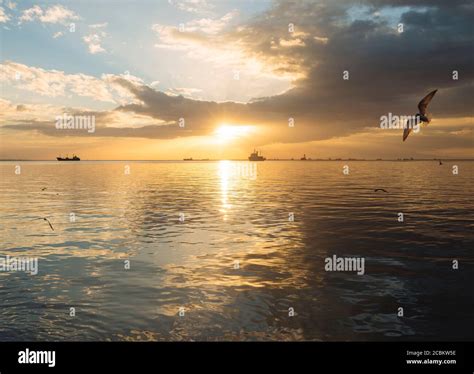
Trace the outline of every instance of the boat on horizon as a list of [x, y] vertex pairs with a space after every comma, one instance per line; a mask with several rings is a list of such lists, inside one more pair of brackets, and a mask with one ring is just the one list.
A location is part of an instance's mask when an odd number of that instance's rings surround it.
[[254, 149], [254, 152], [248, 157], [249, 161], [263, 161], [267, 159], [261, 155], [259, 155], [259, 152]]
[[184, 158], [183, 161], [193, 161], [193, 160], [192, 156], [191, 158]]
[[299, 160], [303, 160], [303, 161], [307, 160], [306, 155], [305, 153], [304, 156]]
[[57, 157], [57, 161], [80, 161], [80, 158], [75, 155], [74, 154], [72, 158], [69, 158], [67, 155], [66, 158], [61, 157]]

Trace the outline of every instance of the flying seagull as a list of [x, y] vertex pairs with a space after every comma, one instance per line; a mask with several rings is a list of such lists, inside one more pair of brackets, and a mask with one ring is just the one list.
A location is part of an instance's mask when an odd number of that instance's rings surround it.
[[[419, 113], [417, 113], [415, 117], [416, 119], [416, 123], [424, 122], [425, 123], [430, 123], [430, 119], [427, 115], [427, 114], [426, 110], [428, 105], [436, 93], [437, 89], [428, 94], [420, 101], [418, 105]], [[404, 129], [403, 136], [403, 141], [405, 141], [412, 129], [408, 127], [410, 120], [408, 120], [406, 124], [406, 128]]]
[[373, 191], [375, 192], [381, 191], [387, 193], [389, 192], [382, 188], [378, 188]]
[[49, 225], [53, 232], [54, 230], [54, 229], [50, 221], [45, 217], [40, 217], [42, 218], [37, 218], [33, 220], [37, 220], [41, 219], [47, 221]]

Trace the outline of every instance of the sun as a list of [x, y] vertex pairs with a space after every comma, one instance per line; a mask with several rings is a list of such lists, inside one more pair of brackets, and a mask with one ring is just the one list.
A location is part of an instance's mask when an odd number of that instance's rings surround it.
[[218, 140], [223, 141], [230, 141], [248, 135], [253, 129], [253, 127], [248, 125], [241, 125], [221, 124], [215, 131], [215, 135]]

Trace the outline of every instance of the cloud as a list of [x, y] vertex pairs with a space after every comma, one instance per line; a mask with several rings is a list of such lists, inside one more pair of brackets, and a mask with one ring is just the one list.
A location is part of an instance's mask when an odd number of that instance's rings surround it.
[[[339, 137], [366, 131], [367, 127], [377, 129], [380, 116], [389, 112], [409, 115], [415, 114], [418, 101], [433, 88], [440, 89], [431, 107], [436, 118], [472, 117], [470, 99], [474, 94], [473, 56], [471, 49], [474, 39], [471, 29], [474, 18], [474, 8], [462, 2], [447, 9], [436, 0], [422, 8], [403, 9], [401, 18], [406, 30], [399, 35], [394, 25], [382, 16], [374, 20], [349, 18], [350, 1], [337, 4], [322, 1], [313, 3], [299, 2], [280, 2], [267, 12], [249, 23], [227, 32], [214, 35], [197, 31], [181, 33], [175, 29], [156, 30], [167, 44], [179, 45], [199, 51], [221, 47], [224, 51], [227, 45], [238, 46], [238, 60], [254, 58], [276, 74], [289, 74], [294, 77], [294, 88], [280, 95], [258, 98], [247, 105], [235, 105], [227, 115], [245, 122], [260, 123], [271, 129], [266, 142], [295, 142]], [[170, 120], [186, 114], [190, 121], [199, 125], [198, 133], [224, 114], [229, 105], [206, 102], [189, 102], [183, 97], [172, 98], [144, 88], [132, 91], [144, 105], [123, 106], [120, 110], [130, 110]], [[298, 124], [292, 132], [284, 128], [291, 116]], [[463, 79], [452, 80], [452, 70], [458, 70]], [[296, 32], [292, 34], [285, 25], [295, 23]], [[351, 74], [349, 80], [342, 79], [345, 69]], [[377, 9], [381, 4], [374, 1], [369, 4]], [[392, 2], [392, 6], [397, 7], [399, 2]], [[172, 107], [173, 115], [168, 117]]]
[[21, 17], [19, 18], [20, 22], [28, 22], [36, 20], [34, 19], [39, 19], [43, 14], [43, 10], [37, 5], [36, 5], [31, 8], [24, 10]]
[[0, 64], [0, 82], [47, 97], [66, 97], [72, 95], [92, 98], [95, 100], [120, 104], [121, 103], [133, 101], [133, 97], [128, 90], [123, 89], [122, 85], [117, 84], [115, 80], [120, 79], [128, 82], [131, 84], [142, 84], [141, 80], [131, 75], [103, 75], [100, 79], [95, 77], [84, 74], [67, 74], [62, 71], [54, 70], [48, 70], [30, 66], [10, 61]]
[[60, 31], [57, 32], [53, 34], [53, 38], [56, 39], [64, 35], [64, 33]]
[[[239, 27], [228, 29], [223, 24], [191, 21], [191, 30], [180, 32], [177, 28], [160, 25], [153, 26], [162, 47], [180, 49], [195, 58], [232, 68], [247, 68], [246, 73], [255, 77], [265, 74], [291, 77], [294, 86], [281, 94], [267, 97], [256, 97], [247, 103], [192, 100], [192, 92], [185, 88], [176, 88], [167, 94], [156, 90], [138, 79], [133, 80], [114, 75], [101, 77], [100, 84], [129, 99], [103, 115], [127, 114], [144, 121], [140, 128], [123, 126], [99, 128], [97, 136], [121, 137], [126, 136], [170, 139], [177, 137], [211, 135], [220, 122], [254, 124], [264, 129], [253, 141], [256, 146], [285, 143], [338, 141], [345, 138], [369, 139], [375, 142], [369, 146], [382, 152], [384, 145], [390, 146], [392, 151], [425, 153], [441, 146], [445, 149], [472, 146], [472, 98], [474, 94], [474, 57], [472, 53], [474, 8], [465, 1], [453, 1], [449, 7], [437, 0], [427, 1], [420, 7], [409, 1], [364, 1], [378, 17], [369, 19], [352, 15], [349, 9], [360, 2], [346, 0], [339, 2], [277, 2], [271, 9]], [[389, 112], [404, 115], [416, 114], [418, 100], [435, 87], [439, 90], [428, 110], [433, 113], [433, 121], [428, 128], [406, 143], [401, 144], [401, 134], [379, 130], [380, 116]], [[401, 16], [396, 22], [385, 14], [395, 11]], [[39, 87], [39, 91], [61, 89], [59, 82], [57, 86]], [[183, 129], [177, 126], [178, 118], [184, 118], [187, 126]], [[404, 23], [404, 33], [398, 33], [396, 26], [399, 21]], [[24, 123], [23, 130], [37, 128], [33, 123]], [[287, 126], [290, 117], [296, 121], [294, 129]], [[296, 31], [292, 34], [288, 29], [289, 23], [294, 23]], [[454, 69], [459, 73], [459, 80], [452, 79]], [[343, 71], [349, 72], [349, 80], [343, 79]], [[119, 124], [121, 117], [114, 117]], [[449, 121], [448, 127], [442, 121]]]
[[[335, 122], [345, 121], [340, 130], [355, 131], [366, 122], [376, 123], [377, 115], [382, 112], [413, 111], [421, 97], [434, 87], [442, 89], [436, 99], [437, 115], [469, 115], [468, 93], [473, 91], [473, 54], [468, 51], [474, 40], [473, 34], [469, 31], [474, 17], [474, 7], [445, 10], [434, 6], [426, 10], [410, 10], [404, 12], [401, 19], [405, 24], [405, 32], [400, 34], [383, 19], [377, 21], [357, 20], [351, 21], [347, 15], [347, 8], [322, 2], [318, 4], [292, 3], [280, 3], [265, 16], [235, 33], [227, 35], [227, 40], [238, 44], [251, 55], [257, 56], [277, 72], [300, 72], [304, 75], [296, 83], [295, 89], [282, 96], [267, 98], [261, 102], [262, 106], [281, 108], [294, 115], [311, 117], [315, 120]], [[280, 25], [293, 19], [298, 19], [297, 28], [308, 35], [299, 37], [305, 44], [304, 48], [272, 48], [272, 41], [288, 40], [288, 32]], [[452, 70], [462, 71], [463, 79], [456, 81], [452, 79]], [[348, 81], [342, 80], [342, 73], [346, 69], [351, 74]], [[319, 42], [322, 36], [326, 42]], [[335, 132], [328, 128], [328, 134]], [[317, 125], [324, 127], [324, 122]]]
[[231, 21], [237, 17], [239, 13], [236, 9], [232, 11], [227, 13], [222, 17], [213, 19], [207, 18], [195, 19], [183, 24], [178, 27], [159, 24], [153, 24], [152, 29], [158, 36], [161, 43], [157, 43], [163, 48], [176, 49], [176, 47], [182, 49], [186, 49], [196, 44], [201, 44], [212, 43], [208, 36], [214, 36], [224, 30], [229, 25]]
[[[194, 88], [188, 88], [183, 87], [179, 88], [172, 88], [167, 91], [167, 94], [174, 96], [178, 96], [181, 95], [185, 97], [189, 97], [196, 98], [196, 95], [201, 94], [203, 90], [202, 89]], [[153, 84], [149, 86], [153, 87]]]
[[82, 38], [88, 47], [89, 53], [94, 54], [101, 53], [107, 51], [101, 46], [102, 40], [108, 35], [103, 29], [107, 27], [108, 23], [104, 21], [104, 23], [92, 24], [88, 26], [93, 30], [95, 30]]
[[87, 115], [95, 117], [96, 129], [94, 136], [105, 137], [141, 137], [146, 138], [151, 136], [162, 128], [164, 132], [173, 133], [177, 126], [171, 126], [161, 121], [145, 115], [136, 114], [118, 111], [100, 112], [91, 111], [83, 108], [74, 108], [44, 104], [38, 104], [16, 105], [9, 101], [4, 99], [0, 99], [0, 123], [2, 129], [20, 131], [31, 131], [53, 137], [79, 137], [83, 136], [91, 137], [90, 133], [79, 130], [58, 131], [55, 126], [56, 122], [56, 117], [64, 114], [73, 115]]
[[234, 10], [227, 13], [223, 16], [219, 18], [215, 19], [209, 18], [203, 18], [190, 21], [185, 24], [184, 31], [193, 32], [201, 32], [205, 34], [216, 34], [221, 31], [230, 24], [231, 21], [236, 18], [239, 14], [238, 10]]
[[4, 8], [2, 7], [0, 7], [0, 23], [6, 23], [10, 18], [5, 12]]
[[285, 47], [293, 47], [297, 46], [299, 47], [303, 47], [305, 46], [305, 42], [301, 39], [298, 38], [294, 39], [288, 39], [290, 40], [280, 39], [279, 42], [280, 46]]
[[94, 33], [87, 35], [83, 37], [83, 41], [85, 42], [88, 47], [89, 53], [94, 54], [105, 52], [105, 50], [101, 45], [102, 38], [107, 35], [103, 32], [99, 32], [101, 33]]
[[196, 13], [207, 13], [211, 11], [215, 6], [208, 0], [168, 0], [169, 3], [179, 9], [187, 12]]
[[[305, 123], [297, 118], [295, 128], [288, 128], [286, 115], [281, 115], [273, 108], [267, 108], [268, 102], [264, 100], [246, 104], [232, 103], [219, 103], [189, 99], [182, 96], [171, 96], [153, 89], [145, 85], [127, 80], [122, 77], [112, 76], [115, 83], [127, 90], [136, 98], [135, 103], [122, 105], [111, 111], [96, 112], [69, 109], [67, 113], [96, 115], [96, 131], [92, 136], [104, 138], [127, 138], [172, 139], [210, 135], [214, 134], [216, 128], [220, 123], [251, 124], [267, 131], [257, 131], [252, 137], [252, 146], [275, 145], [277, 149], [284, 150], [286, 144], [305, 142], [305, 149], [313, 149], [320, 154], [342, 157], [380, 157], [382, 143], [384, 157], [399, 157], [401, 151], [403, 155], [430, 157], [464, 157], [472, 145], [473, 124], [471, 117], [436, 119], [430, 126], [429, 131], [422, 131], [401, 149], [401, 134], [394, 132], [385, 132], [378, 128], [369, 126], [362, 126], [356, 131], [350, 131], [343, 136], [326, 136], [324, 126], [314, 126], [315, 133], [309, 132]], [[20, 117], [13, 121], [3, 121], [5, 129], [26, 132], [35, 132], [54, 137], [86, 137], [91, 135], [81, 130], [64, 132], [55, 130], [53, 120], [29, 116], [30, 120]], [[185, 127], [181, 128], [178, 124], [180, 118], [185, 119]], [[342, 131], [337, 122], [326, 126], [335, 125], [337, 131]]]
[[44, 23], [59, 24], [57, 23], [64, 24], [68, 21], [76, 20], [80, 18], [75, 12], [61, 5], [55, 5], [44, 9], [37, 5], [30, 8], [23, 11], [19, 19], [21, 24], [23, 22], [27, 22], [38, 21]]
[[53, 119], [58, 115], [69, 110], [70, 109], [59, 106], [47, 104], [25, 104], [17, 105], [8, 100], [0, 99], [0, 123], [7, 124], [14, 127], [17, 123], [25, 123], [34, 124], [46, 122], [50, 123], [54, 123]]
[[[153, 24], [152, 29], [156, 34], [159, 40], [153, 45], [157, 48], [180, 52], [181, 56], [189, 60], [197, 60], [201, 65], [204, 61], [208, 68], [224, 78], [219, 82], [215, 83], [220, 86], [215, 88], [215, 92], [220, 92], [228, 90], [229, 85], [233, 85], [235, 95], [228, 96], [249, 99], [253, 95], [270, 91], [281, 92], [289, 87], [289, 80], [293, 78], [298, 74], [275, 74], [263, 64], [259, 56], [246, 53], [239, 44], [239, 42], [229, 42], [228, 36], [233, 28], [228, 25], [237, 18], [238, 12], [232, 10], [221, 17], [212, 19], [205, 18], [193, 20], [183, 25], [182, 30], [178, 27], [159, 24]], [[242, 83], [237, 85], [236, 80]], [[239, 75], [238, 79], [233, 77]]]
[[16, 7], [16, 3], [13, 1], [6, 1], [6, 5], [10, 10], [14, 10]]

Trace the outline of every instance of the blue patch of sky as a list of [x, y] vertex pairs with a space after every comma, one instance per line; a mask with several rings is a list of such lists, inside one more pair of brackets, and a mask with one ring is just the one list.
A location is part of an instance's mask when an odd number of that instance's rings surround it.
[[388, 6], [378, 7], [362, 5], [356, 5], [349, 8], [347, 12], [349, 22], [352, 22], [356, 20], [371, 20], [382, 19], [388, 23], [386, 25], [396, 27], [400, 21], [403, 14], [407, 12], [415, 10], [419, 12], [423, 12], [429, 9], [428, 7], [424, 6], [418, 6], [414, 7], [406, 6]]
[[[158, 70], [160, 61], [167, 66], [176, 65], [176, 52], [157, 50], [153, 47], [158, 41], [157, 34], [150, 29], [153, 24], [174, 25], [205, 17], [217, 18], [234, 9], [238, 9], [242, 20], [268, 8], [270, 1], [215, 1], [210, 13], [196, 13], [183, 11], [165, 1], [149, 1], [145, 0], [131, 1], [50, 1], [43, 2], [21, 1], [13, 11], [7, 10], [13, 16], [8, 25], [10, 30], [2, 29], [0, 37], [2, 45], [0, 58], [4, 61], [9, 60], [37, 67], [60, 70], [70, 74], [75, 73], [82, 73], [99, 77], [102, 73], [120, 74], [126, 71], [151, 81], [160, 80], [153, 71]], [[37, 4], [44, 9], [57, 4], [62, 5], [74, 11], [81, 19], [72, 21], [75, 25], [75, 32], [70, 32], [68, 24], [52, 24], [35, 21], [18, 24], [18, 18], [22, 11]], [[108, 34], [101, 39], [101, 45], [107, 52], [90, 54], [83, 37], [97, 31], [90, 28], [90, 24], [98, 24], [108, 22], [108, 26], [102, 30]], [[54, 40], [53, 35], [61, 31], [63, 35]]]

